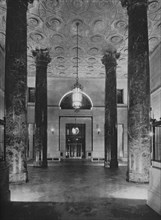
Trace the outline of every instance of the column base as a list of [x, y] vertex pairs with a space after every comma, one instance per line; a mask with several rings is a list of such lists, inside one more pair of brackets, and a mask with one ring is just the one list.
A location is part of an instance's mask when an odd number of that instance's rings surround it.
[[33, 163], [33, 167], [42, 167], [42, 161], [34, 161]]
[[104, 161], [104, 167], [106, 168], [110, 168], [110, 161]]
[[43, 161], [42, 163], [42, 167], [45, 168], [49, 167], [48, 166], [48, 165], [47, 161]]
[[10, 200], [10, 190], [5, 191], [1, 192], [0, 193], [0, 203], [9, 202]]
[[0, 203], [8, 202], [10, 201], [10, 197], [9, 182], [9, 168], [6, 163], [7, 162], [2, 161], [4, 162], [0, 162]]
[[40, 161], [34, 161], [33, 163], [33, 167], [43, 168], [47, 168], [48, 166], [47, 162], [45, 161], [46, 162]]
[[111, 160], [110, 163], [110, 168], [118, 168], [118, 161], [116, 160]]
[[129, 182], [140, 183], [144, 183], [142, 184], [146, 183], [149, 183], [149, 175], [148, 174], [133, 172], [127, 172], [127, 179], [125, 179]]
[[16, 184], [26, 183], [28, 180], [28, 172], [26, 171], [27, 172], [15, 173], [10, 173], [9, 176], [9, 182], [12, 183], [18, 183]]

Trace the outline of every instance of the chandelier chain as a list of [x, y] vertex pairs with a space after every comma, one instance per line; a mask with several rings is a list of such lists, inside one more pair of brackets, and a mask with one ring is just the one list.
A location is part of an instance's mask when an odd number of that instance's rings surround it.
[[79, 79], [78, 74], [78, 30], [79, 22], [76, 23], [77, 29], [77, 45], [76, 47], [77, 51], [76, 49], [77, 54], [77, 58], [76, 61], [77, 59], [76, 69], [77, 67], [76, 72], [76, 85], [80, 84], [78, 83]]

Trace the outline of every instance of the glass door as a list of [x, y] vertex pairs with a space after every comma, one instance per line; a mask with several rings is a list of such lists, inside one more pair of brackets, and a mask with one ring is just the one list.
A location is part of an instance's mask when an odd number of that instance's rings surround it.
[[69, 158], [77, 158], [81, 159], [82, 157], [82, 144], [78, 143], [70, 143], [72, 144], [67, 144], [66, 153], [66, 157]]
[[85, 124], [66, 124], [66, 158], [78, 159], [85, 158]]

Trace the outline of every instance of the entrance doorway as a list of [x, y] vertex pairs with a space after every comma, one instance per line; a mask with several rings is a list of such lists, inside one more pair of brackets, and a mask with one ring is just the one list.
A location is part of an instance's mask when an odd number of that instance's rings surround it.
[[66, 158], [75, 159], [80, 159], [85, 158], [85, 124], [76, 124], [71, 123], [73, 124], [66, 124]]

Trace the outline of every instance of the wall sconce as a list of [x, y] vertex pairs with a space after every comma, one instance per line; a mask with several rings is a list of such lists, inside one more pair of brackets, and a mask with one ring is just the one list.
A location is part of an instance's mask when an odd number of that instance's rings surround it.
[[151, 130], [149, 133], [150, 138], [151, 137], [153, 137], [153, 132]]
[[51, 133], [54, 134], [54, 130], [55, 132], [54, 128], [51, 128]]
[[98, 124], [97, 123], [96, 128], [98, 135], [101, 133], [101, 130]]

